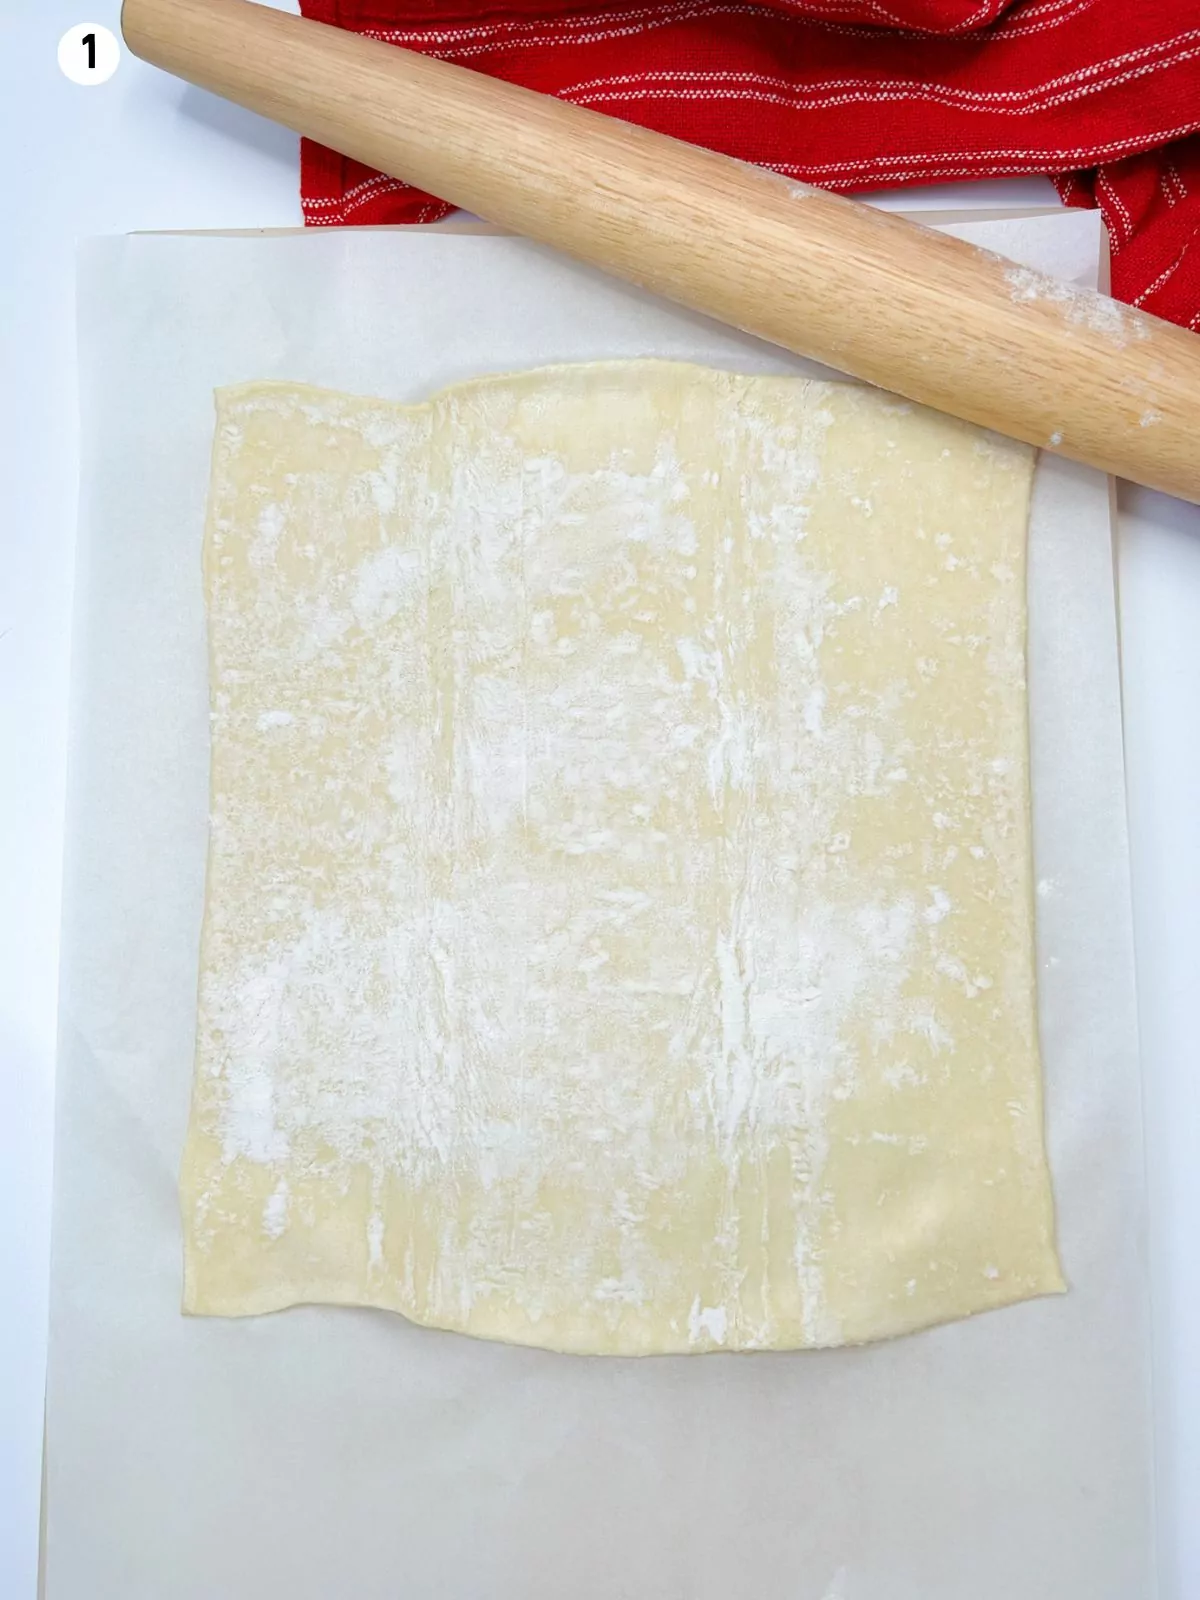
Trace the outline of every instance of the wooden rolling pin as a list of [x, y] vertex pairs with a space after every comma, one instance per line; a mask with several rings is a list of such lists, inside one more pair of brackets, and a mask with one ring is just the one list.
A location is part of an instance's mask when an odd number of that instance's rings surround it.
[[1015, 266], [998, 256], [861, 204], [472, 71], [241, 0], [124, 0], [122, 28], [134, 54], [397, 178], [716, 318], [899, 394], [1146, 485], [1200, 503], [1200, 337], [1116, 302]]

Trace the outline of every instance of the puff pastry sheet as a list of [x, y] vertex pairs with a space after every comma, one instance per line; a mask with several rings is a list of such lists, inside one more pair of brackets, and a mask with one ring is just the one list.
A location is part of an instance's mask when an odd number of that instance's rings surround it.
[[312, 1300], [389, 1307], [425, 1324], [560, 1350], [613, 1354], [825, 1346], [889, 1336], [1062, 1288], [1041, 1127], [1024, 671], [1026, 530], [1033, 452], [958, 422], [851, 386], [639, 361], [556, 368], [471, 382], [410, 407], [272, 382], [220, 392], [205, 557], [211, 657], [212, 805], [195, 1082], [182, 1178], [188, 1311], [238, 1316]]

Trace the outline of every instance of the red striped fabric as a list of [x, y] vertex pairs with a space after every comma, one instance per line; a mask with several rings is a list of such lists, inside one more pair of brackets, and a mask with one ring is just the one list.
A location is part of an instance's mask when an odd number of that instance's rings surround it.
[[[551, 0], [512, 0], [485, 8], [468, 0], [300, 0], [305, 15], [505, 78], [829, 188], [857, 192], [887, 186], [1036, 173], [1051, 174], [1065, 203], [1100, 207], [1110, 230], [1115, 294], [1186, 327], [1200, 328], [1200, 12], [1194, 0], [667, 0], [601, 0], [568, 8]], [[450, 209], [439, 200], [306, 141], [302, 147], [301, 184], [305, 220], [313, 226], [431, 221]]]

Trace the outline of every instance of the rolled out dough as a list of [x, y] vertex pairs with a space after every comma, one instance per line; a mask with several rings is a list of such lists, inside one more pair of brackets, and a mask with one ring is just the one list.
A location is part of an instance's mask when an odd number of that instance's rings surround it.
[[559, 368], [468, 383], [410, 407], [275, 383], [220, 392], [206, 550], [212, 686], [212, 809], [195, 1086], [183, 1171], [187, 1310], [239, 1316], [312, 1300], [382, 1306], [439, 1327], [564, 1350], [619, 1354], [832, 1345], [896, 1334], [1061, 1288], [1043, 1143], [1035, 1007], [1024, 649], [1029, 450], [870, 390], [645, 361]]

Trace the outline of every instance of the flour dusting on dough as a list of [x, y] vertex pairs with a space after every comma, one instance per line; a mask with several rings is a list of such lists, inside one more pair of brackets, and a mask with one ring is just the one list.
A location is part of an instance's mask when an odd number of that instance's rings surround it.
[[[222, 395], [207, 557], [212, 642], [213, 796], [196, 1096], [185, 1177], [192, 1309], [256, 1310], [302, 1298], [367, 1300], [442, 1326], [568, 1348], [635, 1352], [830, 1344], [952, 1315], [953, 1285], [925, 1236], [884, 1244], [871, 1316], [857, 1304], [881, 1219], [908, 1230], [930, 1165], [928, 1131], [906, 1125], [948, 1075], [995, 1070], [960, 1050], [965, 1004], [995, 993], [981, 1036], [1019, 1040], [995, 1164], [1043, 1237], [1045, 1262], [997, 1289], [977, 1266], [964, 1309], [1020, 1297], [1053, 1279], [1025, 951], [1012, 936], [982, 965], [967, 907], [987, 888], [1007, 929], [1029, 928], [1020, 596], [1028, 452], [858, 390], [647, 363], [486, 380], [409, 408], [269, 384]], [[830, 430], [879, 413], [901, 478], [908, 458], [949, 459], [1010, 511], [1002, 551], [979, 555], [976, 530], [928, 502], [932, 523], [903, 535], [929, 550], [928, 577], [897, 548], [896, 497], [854, 448], [830, 447]], [[225, 1288], [224, 1264], [256, 1247], [230, 1221], [253, 1196], [272, 1255], [253, 1292]], [[963, 678], [980, 686], [963, 722], [923, 723], [913, 709]], [[850, 1151], [872, 1199], [863, 1224], [841, 1166]], [[830, 545], [829, 506], [847, 506], [850, 520]]]

